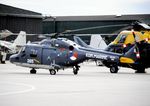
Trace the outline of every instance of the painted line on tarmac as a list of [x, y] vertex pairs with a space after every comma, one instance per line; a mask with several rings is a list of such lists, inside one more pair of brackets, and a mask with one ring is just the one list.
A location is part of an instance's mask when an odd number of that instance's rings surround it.
[[[0, 82], [0, 83], [9, 84], [21, 86], [28, 87], [28, 89], [16, 91], [13, 91], [0, 93], [0, 97], [1, 96], [5, 95], [3, 96], [8, 95], [20, 94], [29, 92], [34, 90], [36, 88], [34, 86], [27, 84], [21, 83], [7, 82]], [[11, 89], [11, 88], [10, 87], [10, 89]]]

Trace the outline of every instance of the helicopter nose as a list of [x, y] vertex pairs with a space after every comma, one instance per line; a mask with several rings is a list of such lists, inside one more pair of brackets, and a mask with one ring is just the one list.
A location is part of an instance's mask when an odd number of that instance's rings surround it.
[[17, 54], [15, 54], [11, 56], [10, 57], [9, 61], [12, 63], [20, 61], [19, 60], [19, 58]]

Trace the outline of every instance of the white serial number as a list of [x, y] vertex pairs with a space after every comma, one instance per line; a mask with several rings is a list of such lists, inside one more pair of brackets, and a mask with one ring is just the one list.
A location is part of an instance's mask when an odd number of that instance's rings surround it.
[[32, 59], [27, 59], [27, 63], [33, 64], [34, 62], [34, 60]]

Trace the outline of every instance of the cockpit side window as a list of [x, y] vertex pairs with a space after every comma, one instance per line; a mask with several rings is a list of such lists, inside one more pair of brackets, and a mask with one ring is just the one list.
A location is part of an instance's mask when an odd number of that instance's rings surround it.
[[119, 41], [118, 39], [118, 43], [124, 43], [126, 38], [126, 35], [121, 35]]
[[53, 46], [53, 40], [45, 39], [41, 41], [40, 44], [41, 45], [49, 46], [49, 47]]
[[22, 50], [22, 52], [25, 52], [25, 47], [23, 47]]
[[48, 46], [51, 46], [51, 42], [46, 42], [47, 47]]
[[51, 43], [52, 42], [46, 41], [40, 44], [50, 46], [52, 46]]
[[20, 54], [21, 53], [25, 53], [25, 47], [22, 47], [18, 53]]
[[19, 54], [21, 54], [21, 57], [25, 57], [26, 55], [25, 51], [26, 47], [22, 47], [18, 53]]

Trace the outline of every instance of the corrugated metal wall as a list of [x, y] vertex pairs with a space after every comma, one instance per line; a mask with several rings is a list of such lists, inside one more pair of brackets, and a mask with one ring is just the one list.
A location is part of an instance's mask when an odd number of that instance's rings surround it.
[[34, 34], [38, 33], [42, 33], [42, 18], [36, 18], [22, 17], [6, 16], [0, 16], [0, 30], [8, 29], [9, 30], [14, 33], [17, 33], [22, 30], [28, 32], [26, 33]]
[[56, 22], [50, 21], [43, 21], [43, 32], [44, 34], [55, 33], [55, 27], [56, 29], [55, 25], [58, 26], [54, 23]]
[[[53, 21], [44, 21], [43, 24], [43, 33], [54, 33], [54, 29], [57, 32], [64, 32], [66, 30], [81, 29], [79, 28], [83, 29], [81, 28], [93, 27], [107, 25], [112, 25], [125, 24], [129, 24], [133, 22], [131, 21], [126, 21], [120, 20], [122, 21], [57, 21], [56, 20], [55, 25]], [[89, 30], [74, 32], [72, 33], [79, 34], [95, 34], [106, 33], [104, 34], [112, 33], [124, 27], [111, 27], [109, 28], [93, 29]]]

